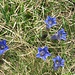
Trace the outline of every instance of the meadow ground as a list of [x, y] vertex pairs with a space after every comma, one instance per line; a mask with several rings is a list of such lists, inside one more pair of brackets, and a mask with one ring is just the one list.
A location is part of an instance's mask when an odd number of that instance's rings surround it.
[[[7, 40], [7, 45], [9, 46], [9, 50], [2, 55], [0, 59], [0, 75], [75, 75], [75, 0], [0, 0], [0, 39], [4, 39]], [[39, 58], [36, 58], [36, 55], [38, 51], [37, 48], [39, 47], [43, 47], [48, 45], [49, 51], [51, 54], [51, 56], [46, 59], [46, 61], [43, 60]], [[50, 38], [51, 36], [57, 32], [57, 31], [62, 28], [64, 28], [67, 33], [67, 39], [66, 41], [60, 40], [62, 41], [52, 40]], [[63, 68], [60, 67], [58, 70], [54, 71], [53, 68], [53, 63], [52, 58], [53, 58], [58, 55], [59, 55], [65, 60], [65, 64]], [[48, 15], [54, 17], [56, 17], [57, 21], [57, 25], [49, 29], [51, 30], [47, 30], [46, 28], [46, 24], [44, 22], [44, 21]]]

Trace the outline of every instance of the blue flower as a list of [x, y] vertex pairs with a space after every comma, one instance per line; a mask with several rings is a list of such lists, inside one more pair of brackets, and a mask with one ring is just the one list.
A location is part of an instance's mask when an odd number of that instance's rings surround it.
[[48, 29], [51, 28], [51, 27], [56, 25], [56, 18], [54, 17], [47, 16], [47, 19], [45, 21], [46, 25], [46, 29], [47, 27]]
[[53, 39], [54, 40], [55, 39], [59, 40], [63, 39], [61, 40], [66, 40], [67, 33], [65, 32], [63, 28], [60, 30], [50, 38]]
[[7, 45], [6, 44], [6, 40], [0, 40], [0, 55], [2, 55], [5, 51], [9, 49]]
[[53, 62], [54, 62], [53, 66], [54, 70], [56, 70], [60, 67], [64, 67], [64, 61], [65, 63], [64, 59], [63, 59], [59, 56], [55, 56], [57, 57], [53, 58]]
[[51, 56], [51, 55], [48, 50], [48, 47], [46, 45], [44, 48], [40, 48], [40, 46], [38, 49], [38, 53], [36, 55], [37, 58], [42, 58], [40, 59], [47, 60], [45, 59], [49, 56]]

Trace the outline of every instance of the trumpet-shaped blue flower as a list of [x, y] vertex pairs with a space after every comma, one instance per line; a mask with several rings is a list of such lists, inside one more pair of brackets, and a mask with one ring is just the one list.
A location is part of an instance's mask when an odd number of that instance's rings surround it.
[[7, 45], [6, 44], [6, 40], [0, 40], [0, 55], [2, 55], [5, 51], [9, 49]]
[[46, 29], [47, 27], [48, 29], [54, 26], [55, 24], [56, 26], [56, 18], [54, 17], [47, 16], [47, 19], [45, 21], [46, 25]]
[[48, 47], [46, 46], [43, 48], [39, 47], [38, 49], [38, 53], [36, 55], [37, 58], [42, 58], [40, 59], [47, 60], [45, 59], [49, 56], [51, 56], [51, 55], [48, 50]]
[[65, 32], [63, 28], [62, 29], [58, 31], [58, 32], [51, 37], [51, 39], [52, 39], [55, 40], [53, 39], [62, 40], [66, 40], [67, 33]]
[[54, 70], [56, 70], [60, 67], [64, 67], [64, 61], [65, 63], [64, 59], [63, 59], [59, 56], [55, 56], [57, 57], [53, 58], [53, 62], [54, 62], [53, 66]]

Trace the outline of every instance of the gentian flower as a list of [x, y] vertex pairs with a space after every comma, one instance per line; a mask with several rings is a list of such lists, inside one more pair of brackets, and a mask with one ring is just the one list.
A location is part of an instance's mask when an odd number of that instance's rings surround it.
[[55, 39], [59, 40], [63, 39], [61, 40], [66, 40], [67, 33], [65, 32], [63, 28], [60, 30], [50, 38], [53, 39], [54, 40]]
[[58, 57], [53, 58], [53, 62], [54, 62], [53, 66], [54, 70], [56, 70], [60, 67], [64, 67], [64, 61], [65, 63], [64, 58], [63, 60], [60, 56], [56, 56]]
[[48, 50], [48, 47], [46, 45], [44, 48], [40, 48], [40, 46], [38, 49], [38, 53], [36, 55], [37, 58], [42, 58], [40, 59], [47, 60], [45, 59], [49, 56], [51, 56], [51, 55]]
[[46, 25], [46, 29], [47, 27], [48, 29], [56, 25], [56, 18], [54, 17], [47, 16], [47, 19], [45, 21]]
[[6, 40], [0, 40], [0, 55], [2, 55], [5, 51], [9, 49], [7, 45], [6, 44]]

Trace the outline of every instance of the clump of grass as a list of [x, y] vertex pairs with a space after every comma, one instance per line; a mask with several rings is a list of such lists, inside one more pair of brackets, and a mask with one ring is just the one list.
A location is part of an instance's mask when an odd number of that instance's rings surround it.
[[[45, 1], [37, 0], [38, 1], [32, 0], [0, 0], [0, 39], [6, 39], [10, 50], [6, 52], [3, 56], [2, 60], [3, 64], [0, 62], [1, 63], [0, 66], [1, 70], [0, 72], [4, 74], [2, 75], [70, 75], [75, 73], [75, 69], [74, 71], [75, 65], [75, 57], [74, 53], [75, 47], [75, 27], [74, 23], [75, 25], [74, 19], [75, 21], [75, 11], [73, 2], [71, 1], [63, 0], [65, 1], [56, 0], [48, 1], [50, 0]], [[52, 55], [51, 57], [47, 57], [49, 58], [45, 61], [44, 61], [40, 59], [36, 58], [37, 48], [39, 46], [45, 46], [46, 44], [49, 48], [49, 50]], [[52, 41], [50, 38], [53, 34], [57, 32], [61, 27], [63, 27], [67, 33], [67, 40], [65, 41]], [[53, 69], [53, 65], [52, 58], [56, 56], [57, 55], [59, 55], [65, 59], [65, 66], [64, 68], [60, 68], [58, 71], [54, 71]], [[53, 27], [48, 31], [47, 32], [46, 27], [44, 21], [45, 19], [48, 15], [53, 16], [55, 16], [57, 19], [57, 26]]]

